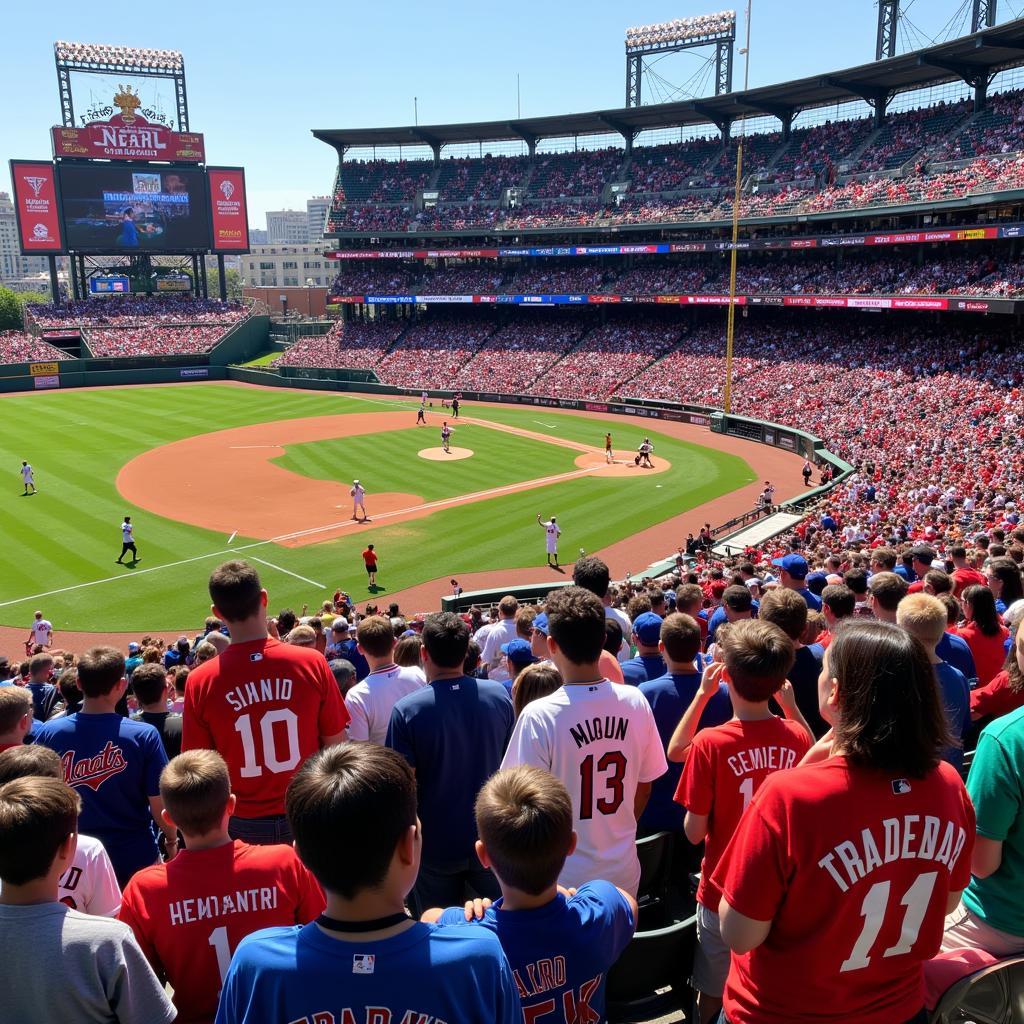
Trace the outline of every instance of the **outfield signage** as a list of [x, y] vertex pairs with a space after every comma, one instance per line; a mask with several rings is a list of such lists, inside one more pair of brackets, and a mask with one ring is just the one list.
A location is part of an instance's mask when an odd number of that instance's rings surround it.
[[11, 160], [10, 172], [14, 193], [14, 204], [21, 254], [26, 255], [51, 255], [63, 252], [64, 246], [53, 163]]
[[29, 372], [31, 376], [41, 376], [54, 375], [59, 372], [59, 364], [56, 362], [38, 362], [29, 364]]
[[333, 260], [408, 259], [422, 260], [444, 258], [477, 259], [495, 259], [509, 257], [568, 257], [672, 254], [729, 251], [735, 248], [742, 251], [796, 250], [824, 248], [852, 248], [937, 243], [958, 243], [982, 240], [1024, 237], [1024, 222], [1004, 225], [981, 225], [896, 232], [847, 234], [747, 239], [736, 242], [713, 240], [672, 243], [646, 243], [605, 245], [505, 247], [482, 249], [407, 249], [377, 250], [355, 249], [327, 251], [323, 257]]
[[[201, 133], [178, 132], [161, 123], [149, 120], [131, 108], [131, 103], [127, 101], [120, 113], [114, 115], [107, 121], [92, 121], [81, 127], [54, 126], [51, 131], [54, 156], [64, 158], [123, 160], [147, 160], [202, 163], [205, 159], [204, 140]], [[132, 100], [133, 96], [122, 93], [118, 98]]]
[[33, 377], [34, 388], [38, 390], [47, 389], [59, 388], [60, 384], [60, 380], [59, 375], [48, 375], [44, 376], [37, 376]]
[[[571, 294], [436, 295], [348, 295], [330, 296], [328, 301], [333, 304], [405, 305], [478, 304], [533, 306], [636, 304], [707, 306], [729, 305], [730, 296], [723, 294], [655, 295]], [[886, 296], [802, 294], [778, 294], [774, 295], [737, 295], [732, 298], [733, 305], [854, 309], [869, 310], [945, 311], [1011, 314], [1017, 312], [1018, 303], [1011, 299], [964, 298], [956, 296]]]

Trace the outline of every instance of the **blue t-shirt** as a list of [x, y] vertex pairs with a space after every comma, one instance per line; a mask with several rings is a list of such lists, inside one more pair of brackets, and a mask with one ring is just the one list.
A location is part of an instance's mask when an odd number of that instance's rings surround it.
[[965, 677], [969, 686], [973, 688], [977, 681], [977, 672], [972, 653], [968, 644], [963, 638], [957, 635], [946, 632], [936, 647], [936, 655], [943, 661], [958, 669]]
[[78, 824], [82, 832], [101, 840], [109, 855], [122, 887], [134, 872], [155, 862], [158, 852], [149, 802], [150, 797], [159, 795], [159, 776], [168, 759], [158, 731], [151, 725], [126, 719], [115, 713], [97, 714], [79, 712], [38, 725], [34, 742], [53, 748], [62, 757], [65, 781], [75, 789], [83, 802]]
[[565, 1020], [583, 1022], [605, 1020], [605, 975], [633, 937], [635, 922], [631, 908], [616, 887], [605, 881], [587, 882], [569, 899], [559, 893], [550, 903], [532, 910], [503, 911], [501, 899], [488, 909], [481, 921], [467, 923], [462, 907], [447, 908], [438, 923], [468, 929], [486, 929], [497, 935], [510, 965], [524, 1010], [524, 1018], [544, 1024], [548, 1013], [553, 1021]]
[[901, 577], [908, 583], [913, 583], [918, 580], [912, 570], [901, 562], [899, 562], [892, 571]]
[[355, 667], [357, 681], [362, 681], [369, 673], [369, 666], [363, 654], [359, 651], [355, 640], [350, 638], [336, 645], [328, 644], [324, 655], [329, 661], [338, 658], [347, 660]]
[[[697, 673], [668, 674], [641, 684], [640, 691], [651, 706], [663, 748], [667, 748], [668, 743], [683, 714], [700, 686], [701, 674]], [[681, 763], [670, 761], [666, 772], [653, 781], [650, 797], [638, 823], [638, 831], [644, 834], [665, 830], [677, 833], [682, 832], [685, 809], [673, 800], [683, 768]], [[723, 683], [705, 707], [698, 724], [698, 730], [722, 724], [732, 718], [732, 708], [727, 686]]]
[[35, 723], [44, 722], [49, 716], [58, 699], [57, 688], [51, 683], [29, 682], [26, 687], [31, 693], [33, 704], [33, 712]]
[[964, 754], [962, 741], [970, 725], [970, 693], [967, 681], [963, 674], [953, 666], [944, 662], [934, 665], [951, 733], [958, 744], [942, 751], [942, 758], [956, 768], [959, 773], [962, 768]]
[[[396, 936], [376, 941], [350, 941], [325, 935], [316, 924], [263, 929], [245, 938], [237, 947], [224, 982], [215, 1024], [277, 1024], [322, 1021], [392, 1022], [445, 1022], [449, 1024], [522, 1024], [522, 1013], [511, 971], [497, 939], [482, 929], [452, 928], [418, 922]], [[369, 1008], [381, 1008], [381, 1014], [370, 1016]]]
[[667, 670], [663, 657], [659, 654], [650, 655], [638, 655], [621, 663], [622, 670], [625, 684], [637, 686], [646, 681], [663, 675]]
[[821, 611], [822, 606], [822, 602], [821, 598], [805, 587], [795, 591], [803, 598], [810, 611]]
[[477, 832], [474, 811], [475, 798], [486, 780], [499, 768], [516, 719], [510, 696], [501, 682], [464, 677], [434, 681], [399, 700], [393, 708], [385, 743], [405, 757], [416, 772], [419, 814], [423, 825], [423, 862], [432, 865], [445, 865], [473, 858]]
[[819, 708], [818, 685], [824, 653], [824, 648], [819, 644], [811, 644], [797, 648], [793, 667], [790, 671], [788, 678], [793, 687], [798, 708], [810, 727], [816, 738], [820, 738], [831, 726], [821, 717]]

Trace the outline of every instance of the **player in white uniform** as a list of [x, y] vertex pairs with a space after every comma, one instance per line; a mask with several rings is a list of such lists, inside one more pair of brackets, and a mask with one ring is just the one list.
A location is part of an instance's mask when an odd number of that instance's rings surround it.
[[442, 448], [446, 453], [450, 453], [450, 446], [451, 428], [448, 426], [447, 421], [444, 421], [441, 433]]
[[[537, 522], [546, 530], [546, 542], [547, 564], [558, 567], [558, 541], [561, 531], [557, 524], [555, 515], [548, 521], [542, 521], [539, 513], [537, 514]], [[554, 562], [550, 561], [554, 555]]]
[[358, 479], [353, 481], [353, 486], [350, 490], [350, 494], [353, 500], [353, 511], [352, 520], [358, 519], [357, 511], [361, 510], [364, 521], [367, 517], [364, 501], [365, 497], [365, 490]]
[[123, 564], [124, 555], [131, 550], [132, 556], [132, 561], [136, 562], [140, 560], [138, 556], [133, 534], [133, 527], [130, 516], [126, 515], [121, 525], [122, 535], [122, 549], [120, 555], [115, 564]]
[[52, 643], [52, 624], [44, 618], [41, 611], [34, 612], [34, 620], [30, 628], [30, 640], [33, 646], [49, 647]]
[[651, 460], [650, 456], [654, 449], [648, 437], [644, 440], [638, 448], [638, 455], [636, 459], [636, 464], [642, 467], [653, 468], [653, 464]]
[[24, 493], [26, 495], [30, 493], [36, 493], [36, 487], [34, 483], [34, 476], [32, 466], [24, 460], [21, 467], [21, 474], [23, 479]]
[[641, 876], [635, 846], [636, 822], [649, 796], [651, 783], [668, 769], [652, 710], [638, 688], [612, 683], [601, 676], [599, 661], [605, 635], [605, 610], [599, 597], [573, 585], [554, 591], [547, 600], [548, 652], [563, 676], [564, 685], [553, 693], [528, 704], [517, 721], [501, 768], [526, 764], [544, 768], [566, 784], [573, 802], [573, 824], [578, 836], [577, 849], [567, 860], [558, 881], [565, 887], [576, 887], [596, 879], [609, 881], [635, 896]]

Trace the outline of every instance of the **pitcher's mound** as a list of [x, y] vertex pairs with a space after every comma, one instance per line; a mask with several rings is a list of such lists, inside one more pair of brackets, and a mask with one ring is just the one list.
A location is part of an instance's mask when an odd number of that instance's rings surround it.
[[656, 455], [652, 455], [653, 468], [637, 466], [634, 461], [635, 451], [613, 451], [614, 463], [608, 464], [603, 451], [588, 452], [576, 457], [575, 464], [580, 468], [594, 470], [594, 474], [600, 476], [627, 476], [636, 478], [647, 474], [663, 472], [672, 467], [669, 461]]
[[418, 457], [432, 461], [454, 461], [471, 457], [474, 453], [473, 450], [461, 447], [451, 446], [450, 450], [447, 454], [442, 447], [429, 448], [423, 449], [418, 452]]

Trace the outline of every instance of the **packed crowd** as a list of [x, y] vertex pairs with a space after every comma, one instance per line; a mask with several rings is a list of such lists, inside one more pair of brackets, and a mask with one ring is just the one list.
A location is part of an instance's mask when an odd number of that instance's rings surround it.
[[931, 155], [934, 160], [956, 160], [982, 155], [1003, 155], [1019, 151], [1024, 147], [1024, 110], [1019, 92], [1006, 92], [991, 96], [985, 110], [960, 132], [951, 138], [947, 137], [946, 143], [932, 151]]
[[86, 327], [149, 327], [162, 324], [167, 325], [185, 324], [192, 325], [229, 325], [244, 319], [250, 312], [250, 304], [176, 296], [131, 297], [118, 295], [107, 298], [76, 300], [60, 305], [28, 304], [25, 313], [28, 326], [40, 330], [77, 326]]
[[622, 164], [624, 157], [623, 150], [611, 147], [605, 149], [546, 154], [538, 154], [529, 185], [529, 195], [539, 199], [594, 196], [598, 195], [606, 183], [612, 179], [615, 171]]
[[863, 150], [850, 168], [851, 174], [901, 166], [921, 151], [926, 150], [937, 160], [940, 148], [946, 144], [958, 125], [971, 114], [972, 103], [965, 99], [954, 103], [940, 103], [935, 106], [888, 115], [885, 124], [868, 146]]
[[83, 331], [83, 337], [93, 356], [121, 358], [147, 356], [194, 355], [209, 353], [223, 338], [226, 329], [222, 326], [163, 326], [155, 324], [142, 328], [136, 327], [114, 328], [91, 328]]
[[529, 169], [529, 158], [524, 156], [498, 156], [489, 155], [478, 158], [443, 159], [437, 183], [437, 188], [443, 201], [453, 201], [490, 200], [499, 199], [505, 189], [521, 185]]
[[433, 162], [424, 160], [404, 160], [394, 161], [381, 159], [366, 161], [348, 160], [342, 162], [339, 177], [339, 184], [349, 202], [364, 203], [398, 202], [415, 198], [416, 193], [426, 187], [434, 172]]
[[[448, 386], [455, 378], [461, 369], [494, 331], [497, 324], [487, 315], [465, 315], [439, 311], [414, 323], [402, 337], [401, 346], [391, 350], [374, 368], [380, 380], [387, 384], [402, 387], [433, 387]], [[423, 385], [424, 378], [433, 383]]]
[[[1024, 850], [1018, 778], [1024, 770], [1024, 529], [1000, 481], [968, 511], [970, 530], [953, 533], [943, 521], [944, 489], [921, 479], [924, 510], [910, 531], [894, 531], [877, 544], [844, 528], [845, 513], [829, 506], [798, 534], [722, 560], [706, 528], [680, 548], [674, 574], [614, 584], [601, 558], [580, 555], [569, 583], [533, 606], [507, 596], [487, 611], [404, 614], [398, 603], [361, 608], [340, 588], [310, 615], [284, 608], [274, 616], [257, 572], [243, 560], [223, 563], [208, 578], [213, 615], [192, 636], [67, 652], [40, 610], [30, 626], [31, 658], [0, 661], [0, 919], [11, 969], [0, 974], [0, 997], [11, 1019], [249, 1024], [278, 1020], [376, 1019], [511, 1024], [537, 1019], [563, 1001], [568, 1019], [602, 1021], [616, 990], [616, 964], [635, 938], [650, 944], [665, 924], [697, 914], [694, 962], [671, 965], [678, 1003], [692, 984], [699, 1020], [770, 1024], [813, 1011], [821, 1024], [922, 1024], [956, 979], [1024, 952], [1024, 907], [1016, 869]], [[641, 870], [638, 842], [658, 842], [676, 866], [652, 894]]]
[[14, 331], [2, 331], [0, 335], [0, 364], [10, 364], [33, 361], [52, 361], [68, 358], [68, 353], [30, 333]]
[[348, 323], [337, 321], [325, 335], [316, 335], [300, 338], [274, 361], [275, 366], [292, 366], [328, 369], [345, 368], [374, 369], [379, 366], [385, 354], [407, 327], [405, 320], [382, 320], [364, 321], [355, 320]]

